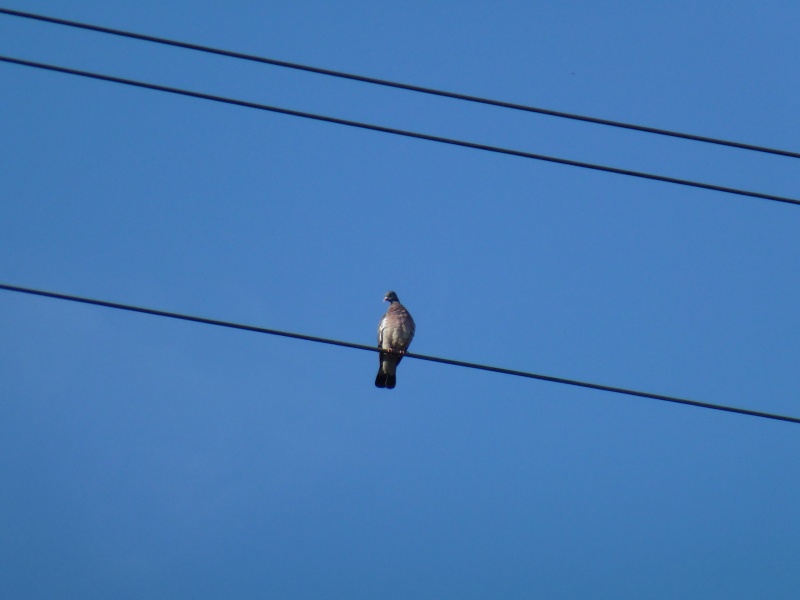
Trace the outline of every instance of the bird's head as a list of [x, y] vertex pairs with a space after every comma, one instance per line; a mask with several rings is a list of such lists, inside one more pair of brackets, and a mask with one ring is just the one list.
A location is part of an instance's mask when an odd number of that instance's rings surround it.
[[390, 303], [399, 301], [397, 295], [394, 291], [388, 291], [384, 297], [384, 301], [386, 301], [390, 302]]

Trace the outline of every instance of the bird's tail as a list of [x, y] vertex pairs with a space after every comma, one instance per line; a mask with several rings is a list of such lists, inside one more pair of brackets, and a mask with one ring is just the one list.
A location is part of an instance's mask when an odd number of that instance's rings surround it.
[[400, 358], [395, 355], [379, 353], [379, 368], [375, 383], [376, 387], [389, 389], [393, 389], [396, 384], [396, 368]]
[[375, 379], [375, 386], [379, 388], [387, 388], [387, 382], [388, 376], [380, 368]]
[[396, 385], [396, 375], [394, 374], [389, 375], [385, 373], [380, 369], [375, 380], [375, 386], [379, 388], [393, 389]]

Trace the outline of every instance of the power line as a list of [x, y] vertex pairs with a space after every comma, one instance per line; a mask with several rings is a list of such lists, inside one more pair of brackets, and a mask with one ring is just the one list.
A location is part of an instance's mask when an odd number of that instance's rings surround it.
[[334, 77], [470, 102], [573, 120], [665, 136], [753, 151], [794, 158], [800, 158], [800, 153], [704, 136], [639, 125], [536, 107], [447, 91], [306, 65], [185, 42], [84, 23], [15, 10], [0, 8], [0, 14], [4, 14], [129, 38], [196, 51]]
[[[551, 376], [544, 375], [413, 353], [406, 353], [404, 356], [421, 360], [527, 378], [615, 393], [728, 412], [751, 416], [800, 424], [800, 418], [775, 414], [651, 393]], [[288, 332], [225, 321], [117, 303], [5, 284], [0, 283], [0, 289], [27, 294], [109, 308], [198, 323], [259, 333], [374, 352], [382, 352], [377, 347]]]
[[774, 195], [682, 179], [600, 165], [477, 143], [382, 126], [278, 107], [145, 82], [63, 67], [0, 55], [0, 61], [13, 64], [131, 86], [271, 112], [384, 133], [519, 157], [621, 175], [646, 179], [744, 196], [792, 204], [800, 205], [800, 199]]

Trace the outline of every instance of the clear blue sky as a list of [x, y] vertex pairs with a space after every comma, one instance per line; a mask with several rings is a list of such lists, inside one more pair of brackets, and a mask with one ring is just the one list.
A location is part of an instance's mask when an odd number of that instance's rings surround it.
[[[0, 596], [10, 599], [333, 598], [795, 599], [800, 588], [800, 426], [410, 360], [401, 364], [395, 391], [375, 390], [376, 354], [0, 292]], [[386, 289], [395, 289], [418, 323], [412, 351], [771, 412], [800, 415], [800, 207], [483, 153], [0, 64], [0, 281], [372, 345]], [[243, 2], [13, 0], [5, 6], [293, 61], [556, 109], [799, 151], [798, 2]], [[431, 98], [0, 16], [0, 53], [307, 111], [786, 196], [800, 197], [800, 162]]]

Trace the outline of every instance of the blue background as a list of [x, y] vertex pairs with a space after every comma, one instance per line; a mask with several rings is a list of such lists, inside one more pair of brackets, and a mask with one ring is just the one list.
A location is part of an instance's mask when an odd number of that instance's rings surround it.
[[[0, 593], [5, 598], [796, 598], [800, 583], [800, 427], [793, 425], [407, 359], [391, 393], [372, 387], [378, 358], [364, 352], [0, 292]], [[373, 345], [385, 290], [394, 288], [417, 321], [417, 335], [410, 351], [798, 416], [800, 207], [479, 152], [0, 64], [0, 278], [3, 282]], [[15, 0], [15, 8], [330, 68], [612, 119], [799, 151], [800, 5], [790, 1], [744, 2], [202, 2]], [[422, 96], [0, 16], [0, 53], [345, 118], [775, 194], [800, 197], [798, 161]]]

